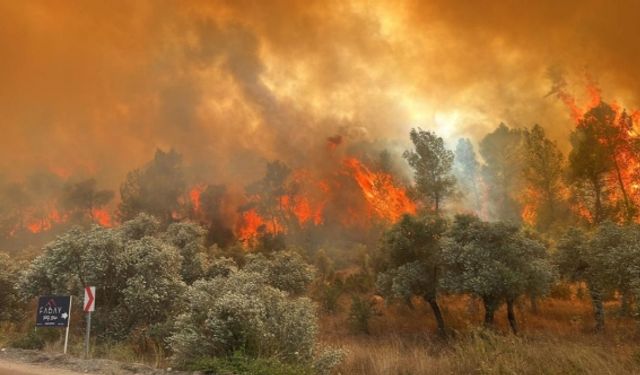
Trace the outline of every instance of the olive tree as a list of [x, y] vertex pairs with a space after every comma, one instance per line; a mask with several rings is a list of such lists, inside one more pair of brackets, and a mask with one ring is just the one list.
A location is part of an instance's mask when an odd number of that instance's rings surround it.
[[299, 254], [289, 251], [282, 251], [267, 256], [260, 254], [248, 256], [247, 263], [243, 269], [246, 271], [260, 273], [264, 275], [268, 284], [291, 294], [302, 294], [312, 282], [315, 275], [315, 271]]
[[377, 266], [379, 273], [377, 280], [377, 287], [382, 294], [388, 297], [401, 298], [408, 302], [413, 295], [422, 297], [431, 307], [441, 335], [445, 333], [445, 323], [437, 299], [440, 287], [442, 274], [441, 244], [440, 240], [446, 229], [446, 222], [441, 218], [434, 216], [425, 216], [419, 217], [406, 215], [384, 235], [378, 256]]
[[0, 252], [0, 321], [7, 320], [14, 320], [18, 318], [17, 311], [19, 300], [16, 288], [16, 283], [18, 275], [18, 268], [7, 254]]
[[442, 255], [447, 268], [444, 284], [451, 292], [468, 293], [477, 296], [483, 301], [485, 312], [484, 322], [488, 326], [493, 326], [495, 311], [506, 301], [508, 320], [513, 331], [517, 333], [517, 325], [514, 308], [515, 300], [522, 295], [529, 294], [540, 296], [546, 294], [554, 276], [554, 270], [548, 259], [544, 244], [533, 236], [520, 231], [518, 227], [500, 222], [492, 223], [482, 221], [475, 216], [457, 215], [443, 249]]
[[563, 276], [569, 280], [584, 282], [588, 289], [592, 302], [597, 331], [604, 330], [605, 320], [604, 297], [617, 291], [624, 295], [636, 294], [640, 267], [640, 231], [636, 225], [628, 226], [620, 226], [610, 222], [603, 222], [594, 232], [590, 234], [576, 228], [572, 228], [559, 240], [556, 261]]
[[185, 287], [180, 274], [182, 259], [179, 251], [171, 244], [163, 240], [157, 231], [157, 221], [146, 215], [141, 215], [117, 228], [102, 228], [96, 226], [86, 231], [76, 228], [60, 236], [45, 246], [43, 253], [33, 261], [21, 277], [19, 289], [25, 297], [31, 297], [45, 293], [57, 293], [72, 294], [80, 298], [84, 286], [92, 285], [97, 287], [97, 303], [100, 307], [95, 314], [95, 329], [100, 333], [116, 339], [125, 338], [133, 327], [160, 324], [175, 313], [176, 304]]
[[314, 356], [314, 349], [316, 341], [317, 325], [314, 304], [306, 297], [292, 298], [284, 291], [272, 286], [268, 281], [270, 272], [268, 266], [262, 269], [254, 265], [251, 270], [230, 271], [229, 275], [199, 280], [187, 289], [186, 295], [187, 307], [185, 312], [178, 316], [174, 333], [168, 340], [174, 354], [174, 361], [179, 364], [185, 364], [202, 357], [228, 355], [240, 350], [250, 357], [267, 356], [276, 356], [284, 361], [296, 363], [310, 363]]
[[209, 266], [209, 261], [205, 246], [206, 231], [198, 225], [193, 223], [174, 223], [169, 225], [166, 231], [162, 236], [164, 240], [178, 249], [183, 259], [180, 272], [184, 281], [189, 284], [200, 278], [204, 277]]

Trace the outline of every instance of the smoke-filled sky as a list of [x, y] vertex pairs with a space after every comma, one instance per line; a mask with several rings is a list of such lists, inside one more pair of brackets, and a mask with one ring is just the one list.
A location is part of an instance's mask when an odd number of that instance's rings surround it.
[[514, 127], [541, 123], [563, 147], [573, 124], [569, 112], [555, 96], [546, 96], [552, 85], [548, 71], [562, 72], [579, 103], [587, 101], [584, 89], [587, 74], [602, 89], [603, 98], [633, 108], [638, 107], [640, 82], [639, 1], [387, 1], [6, 1], [0, 2], [0, 175], [17, 180], [36, 170], [50, 170], [61, 175], [96, 175], [103, 184], [115, 188], [129, 170], [148, 162], [156, 148], [176, 148], [207, 182], [254, 179], [262, 170], [265, 160], [280, 159], [295, 167], [322, 161], [327, 137], [341, 134], [347, 142], [382, 142], [401, 151], [408, 141], [408, 129], [417, 126], [435, 130], [451, 142], [461, 135], [477, 140], [502, 121]]

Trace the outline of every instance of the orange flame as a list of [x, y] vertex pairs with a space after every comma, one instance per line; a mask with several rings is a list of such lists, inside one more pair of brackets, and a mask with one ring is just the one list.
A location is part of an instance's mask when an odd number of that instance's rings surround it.
[[373, 212], [379, 217], [387, 220], [393, 222], [397, 221], [403, 214], [415, 214], [416, 210], [416, 206], [407, 196], [405, 190], [394, 185], [392, 176], [385, 173], [377, 172], [372, 172], [367, 168], [358, 160], [354, 158], [348, 158], [343, 162], [351, 171], [356, 181], [360, 187]]
[[92, 216], [94, 221], [98, 224], [103, 227], [109, 227], [113, 226], [112, 218], [110, 214], [107, 210], [103, 209], [93, 209], [92, 212]]
[[201, 195], [205, 188], [205, 185], [200, 184], [202, 185], [197, 185], [192, 188], [189, 192], [189, 198], [195, 212], [196, 212], [200, 211], [201, 203]]
[[66, 219], [59, 212], [58, 210], [54, 208], [46, 214], [48, 215], [41, 218], [31, 220], [26, 224], [26, 228], [33, 233], [38, 233], [49, 230], [56, 224], [63, 222]]

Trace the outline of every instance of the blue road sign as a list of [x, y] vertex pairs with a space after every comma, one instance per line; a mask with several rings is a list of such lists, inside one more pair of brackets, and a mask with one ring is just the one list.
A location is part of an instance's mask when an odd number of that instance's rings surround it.
[[69, 320], [71, 304], [71, 296], [40, 296], [38, 303], [36, 321], [36, 327], [67, 327]]

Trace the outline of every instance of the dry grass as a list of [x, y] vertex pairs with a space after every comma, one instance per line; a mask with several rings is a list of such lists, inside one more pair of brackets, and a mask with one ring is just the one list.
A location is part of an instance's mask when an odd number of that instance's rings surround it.
[[345, 304], [338, 315], [321, 317], [322, 342], [343, 348], [348, 354], [338, 370], [340, 374], [395, 375], [448, 374], [640, 374], [640, 349], [637, 345], [638, 331], [633, 319], [616, 317], [617, 303], [608, 303], [607, 330], [602, 334], [592, 333], [593, 321], [590, 302], [574, 298], [569, 300], [547, 299], [540, 301], [538, 314], [532, 314], [528, 302], [520, 304], [517, 313], [522, 333], [516, 336], [509, 333], [505, 310], [500, 310], [496, 316], [497, 329], [493, 332], [479, 329], [482, 319], [482, 305], [476, 305], [467, 297], [446, 297], [441, 300], [446, 320], [452, 331], [451, 337], [445, 341], [435, 338], [435, 324], [428, 306], [416, 299], [413, 308], [402, 306], [379, 306], [381, 314], [371, 321], [371, 336], [361, 336], [350, 334], [344, 320], [349, 307]]
[[611, 343], [581, 338], [573, 340], [549, 336], [525, 337], [498, 334], [479, 330], [446, 343], [402, 337], [368, 338], [346, 338], [339, 343], [347, 352], [347, 357], [338, 370], [342, 374], [394, 375], [443, 374], [623, 374], [640, 373], [640, 364], [638, 360], [638, 352], [633, 350], [631, 344], [625, 347], [610, 347]]

